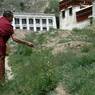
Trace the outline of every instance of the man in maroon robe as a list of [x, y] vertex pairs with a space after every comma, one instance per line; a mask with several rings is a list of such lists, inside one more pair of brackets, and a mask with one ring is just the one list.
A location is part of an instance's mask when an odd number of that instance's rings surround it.
[[30, 42], [25, 41], [17, 38], [16, 37], [14, 33], [13, 26], [12, 27], [11, 23], [13, 19], [13, 13], [10, 11], [6, 11], [4, 12], [2, 17], [0, 17], [0, 81], [4, 80], [5, 78], [5, 62], [6, 48], [6, 44], [9, 38], [12, 37], [12, 39], [16, 42], [28, 45], [28, 46], [33, 47], [33, 44]]

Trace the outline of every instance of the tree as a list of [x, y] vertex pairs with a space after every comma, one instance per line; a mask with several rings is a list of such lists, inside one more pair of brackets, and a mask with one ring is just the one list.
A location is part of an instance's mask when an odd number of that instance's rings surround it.
[[50, 0], [49, 5], [44, 12], [47, 13], [54, 13], [56, 15], [60, 14], [59, 13], [59, 0]]
[[23, 11], [25, 10], [25, 6], [24, 2], [20, 2], [20, 10]]

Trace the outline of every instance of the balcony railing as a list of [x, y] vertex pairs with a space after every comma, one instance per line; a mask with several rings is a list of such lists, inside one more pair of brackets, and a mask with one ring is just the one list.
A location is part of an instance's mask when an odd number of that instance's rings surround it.
[[88, 19], [89, 16], [92, 15], [92, 6], [89, 7], [84, 9], [83, 9], [77, 12], [76, 11], [76, 16], [77, 22], [80, 22], [85, 20]]

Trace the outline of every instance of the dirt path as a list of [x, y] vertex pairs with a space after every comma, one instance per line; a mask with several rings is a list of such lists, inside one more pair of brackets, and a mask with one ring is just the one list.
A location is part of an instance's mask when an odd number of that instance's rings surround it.
[[14, 76], [12, 72], [12, 70], [8, 63], [8, 57], [6, 57], [5, 60], [5, 71], [6, 69], [7, 78], [8, 80], [12, 80]]
[[66, 90], [62, 85], [63, 84], [59, 84], [55, 90], [56, 94], [57, 95], [69, 95]]

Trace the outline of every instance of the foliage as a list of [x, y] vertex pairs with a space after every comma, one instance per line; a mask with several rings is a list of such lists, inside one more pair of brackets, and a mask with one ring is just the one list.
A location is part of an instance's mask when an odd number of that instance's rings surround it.
[[[60, 80], [60, 74], [59, 69], [55, 63], [54, 65], [55, 61], [54, 62], [55, 57], [51, 54], [51, 50], [50, 49], [46, 49], [38, 48], [32, 49], [29, 47], [22, 45], [18, 45], [14, 48], [16, 48], [16, 52], [15, 50], [14, 53], [11, 54], [9, 59], [12, 67], [13, 69], [14, 76], [14, 80], [10, 82], [10, 83], [5, 86], [11, 89], [8, 89], [9, 93], [8, 91], [9, 95], [13, 94], [11, 95], [45, 95], [56, 88], [57, 84]], [[33, 34], [32, 36], [36, 39], [35, 44], [39, 43], [40, 45], [41, 46], [44, 41], [43, 39], [45, 39], [44, 34]], [[4, 91], [2, 90], [0, 93], [4, 94], [6, 95], [7, 91], [8, 90]], [[30, 34], [26, 39], [28, 40], [32, 39], [34, 39], [30, 37]], [[42, 40], [41, 38], [39, 37], [42, 37]]]
[[10, 54], [9, 59], [10, 60], [9, 62], [12, 67], [12, 70], [14, 74], [14, 80], [8, 82], [3, 88], [1, 86], [0, 89], [0, 95], [56, 95], [55, 89], [58, 85], [60, 83], [65, 87], [70, 95], [95, 95], [95, 49], [95, 38], [94, 40], [95, 35], [94, 28], [89, 27], [86, 29], [75, 29], [73, 30], [71, 35], [67, 37], [65, 37], [67, 41], [63, 41], [63, 40], [58, 44], [60, 44], [73, 41], [79, 41], [84, 42], [86, 43], [82, 46], [81, 44], [79, 48], [76, 47], [72, 48], [68, 47], [67, 46], [66, 51], [53, 55], [52, 54], [52, 49], [55, 47], [50, 48], [42, 47], [43, 44], [47, 43], [47, 40], [50, 39], [58, 37], [58, 35], [61, 33], [55, 32], [58, 30], [52, 30], [48, 32], [44, 33], [32, 33], [28, 35], [27, 34], [26, 40], [30, 41], [34, 43], [35, 43], [35, 48], [32, 49], [32, 48], [22, 45], [17, 45], [15, 46], [15, 50], [14, 52]]
[[81, 48], [81, 52], [85, 52], [86, 53], [87, 51], [88, 53], [91, 47], [87, 45], [86, 45]]
[[54, 62], [57, 62], [57, 64], [60, 64], [60, 70], [64, 72], [62, 74], [63, 78], [62, 76], [63, 80], [62, 78], [63, 82], [63, 84], [68, 90], [69, 88], [69, 93], [72, 95], [94, 95], [95, 93], [95, 86], [93, 84], [95, 80], [95, 57], [94, 59], [95, 53], [94, 55], [95, 51], [94, 52], [90, 52], [86, 55], [82, 55], [73, 53], [71, 50], [67, 50], [69, 51], [66, 53], [57, 55], [57, 60]]
[[[23, 47], [18, 51], [20, 51], [19, 53], [15, 52], [15, 56], [12, 55], [11, 58], [11, 63], [13, 64], [14, 70], [13, 70], [15, 75], [15, 79], [19, 81], [17, 81], [18, 83], [18, 88], [22, 87], [21, 88], [21, 90], [26, 89], [28, 90], [28, 93], [31, 93], [32, 90], [33, 95], [46, 95], [46, 93], [47, 93], [51, 90], [53, 90], [56, 86], [56, 84], [58, 80], [57, 81], [57, 76], [54, 74], [58, 74], [57, 73], [55, 69], [55, 65], [56, 64], [52, 63], [53, 57], [49, 52], [47, 49], [47, 51], [45, 50], [44, 52], [44, 50], [28, 52], [26, 48], [25, 50]], [[23, 93], [23, 91], [20, 92]]]
[[[39, 12], [44, 11], [44, 7], [46, 6], [46, 2], [48, 2], [48, 0], [1, 0], [2, 2], [2, 6], [0, 6], [1, 7], [1, 11], [3, 11], [3, 9], [4, 9], [8, 10], [6, 9], [11, 10], [18, 12], [24, 11], [25, 12]], [[0, 3], [1, 5], [1, 1]], [[7, 5], [7, 6], [6, 7], [6, 5]]]
[[24, 11], [25, 7], [25, 6], [24, 2], [20, 2], [20, 10], [23, 11]]
[[59, 14], [59, 0], [50, 0], [49, 2], [49, 6], [46, 8], [45, 13], [53, 13], [58, 16]]

